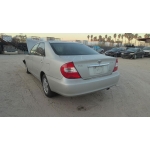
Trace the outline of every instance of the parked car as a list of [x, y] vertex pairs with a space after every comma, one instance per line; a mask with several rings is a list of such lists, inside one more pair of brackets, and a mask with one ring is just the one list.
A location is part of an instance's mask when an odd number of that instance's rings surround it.
[[128, 49], [120, 55], [122, 56], [120, 57], [125, 58], [133, 58], [134, 59], [139, 58], [143, 58], [144, 56], [144, 51], [142, 49], [138, 48], [130, 48]]
[[145, 47], [143, 49], [145, 57], [146, 56], [150, 56], [150, 47]]
[[77, 43], [73, 43], [57, 41], [41, 41], [34, 46], [30, 49], [28, 49], [29, 53], [23, 61], [26, 67], [27, 73], [31, 73], [38, 79], [42, 82], [44, 92], [46, 96], [51, 97], [54, 95], [54, 92], [58, 93], [64, 96], [76, 96], [90, 93], [105, 89], [108, 89], [113, 86], [116, 85], [119, 79], [118, 64], [118, 60], [115, 58], [102, 55], [83, 44]]
[[98, 53], [103, 54], [104, 53], [104, 49], [103, 49], [99, 46], [88, 46], [91, 48], [98, 52]]
[[10, 55], [18, 54], [18, 50], [12, 46], [8, 46], [10, 45], [6, 46], [8, 45], [4, 46], [4, 50], [3, 53], [7, 55], [7, 54]]
[[124, 47], [120, 47], [118, 48], [112, 48], [111, 50], [107, 50], [105, 53], [105, 55], [110, 56], [116, 57], [120, 57], [122, 52], [124, 52], [126, 48]]

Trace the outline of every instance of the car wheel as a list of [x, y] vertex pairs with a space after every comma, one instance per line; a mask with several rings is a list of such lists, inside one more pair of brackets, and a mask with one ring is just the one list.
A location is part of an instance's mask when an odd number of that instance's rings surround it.
[[28, 70], [27, 65], [25, 63], [26, 68], [26, 72], [27, 74], [31, 74]]
[[54, 96], [54, 92], [51, 91], [48, 81], [45, 74], [44, 76], [43, 74], [42, 79], [42, 84], [45, 95], [50, 98]]
[[136, 55], [133, 56], [135, 60], [137, 57]]

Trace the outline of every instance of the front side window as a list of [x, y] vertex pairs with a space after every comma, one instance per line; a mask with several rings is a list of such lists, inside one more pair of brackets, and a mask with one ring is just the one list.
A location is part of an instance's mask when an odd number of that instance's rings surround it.
[[57, 55], [99, 55], [99, 53], [87, 46], [83, 44], [75, 43], [50, 43], [51, 46], [54, 51]]
[[45, 56], [45, 43], [41, 42], [43, 43], [40, 43], [36, 51], [36, 55], [43, 56]]
[[36, 51], [39, 44], [37, 44], [31, 49], [30, 54], [32, 55], [36, 55]]

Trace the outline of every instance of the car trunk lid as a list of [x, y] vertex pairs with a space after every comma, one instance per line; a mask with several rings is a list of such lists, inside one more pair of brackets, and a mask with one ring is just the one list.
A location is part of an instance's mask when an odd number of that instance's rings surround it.
[[73, 62], [76, 68], [80, 75], [83, 79], [89, 79], [99, 77], [106, 76], [112, 74], [116, 61], [116, 58], [110, 57], [103, 55], [77, 55], [75, 56], [60, 56], [60, 58], [64, 61], [69, 62]]

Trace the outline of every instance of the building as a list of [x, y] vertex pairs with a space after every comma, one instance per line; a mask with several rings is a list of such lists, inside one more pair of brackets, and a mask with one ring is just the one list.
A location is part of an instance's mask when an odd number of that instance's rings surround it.
[[[144, 46], [142, 45], [146, 46], [150, 46], [150, 38], [140, 38], [136, 40], [140, 41], [138, 42], [143, 42], [141, 43], [140, 44], [140, 45]], [[143, 43], [145, 44], [142, 44]]]

